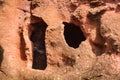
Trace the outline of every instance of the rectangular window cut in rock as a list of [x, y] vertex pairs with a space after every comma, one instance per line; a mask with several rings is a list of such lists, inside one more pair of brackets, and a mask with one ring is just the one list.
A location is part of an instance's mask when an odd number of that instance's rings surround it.
[[30, 40], [32, 41], [33, 45], [33, 63], [32, 67], [33, 69], [37, 69], [44, 70], [47, 66], [47, 60], [46, 53], [45, 38], [45, 34], [47, 26], [47, 25], [42, 18], [37, 17], [33, 16], [32, 16], [30, 28], [31, 28], [31, 29], [30, 33], [31, 31]]

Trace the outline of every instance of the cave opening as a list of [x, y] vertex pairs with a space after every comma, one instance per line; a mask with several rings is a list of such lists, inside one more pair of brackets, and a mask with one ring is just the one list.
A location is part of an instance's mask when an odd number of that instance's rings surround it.
[[84, 40], [86, 39], [82, 31], [79, 26], [77, 26], [72, 23], [63, 22], [64, 26], [64, 35], [66, 43], [71, 47], [76, 48], [78, 48], [82, 41], [86, 41]]
[[47, 26], [48, 26], [42, 18], [34, 17], [32, 17], [32, 22], [35, 21], [37, 22], [31, 23], [30, 27], [31, 25], [31, 31], [30, 40], [32, 41], [33, 45], [33, 61], [32, 68], [35, 69], [43, 70], [46, 69], [47, 65], [47, 59], [46, 52], [45, 39], [45, 35]]

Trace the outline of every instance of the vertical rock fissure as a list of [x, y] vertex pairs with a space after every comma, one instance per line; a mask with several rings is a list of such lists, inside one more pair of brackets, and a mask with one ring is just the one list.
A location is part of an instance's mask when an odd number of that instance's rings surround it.
[[64, 26], [64, 35], [66, 42], [69, 46], [74, 48], [78, 48], [79, 46], [82, 41], [86, 41], [84, 40], [86, 39], [82, 31], [79, 26], [77, 26], [72, 23], [63, 22]]
[[47, 66], [47, 60], [46, 53], [45, 38], [45, 34], [47, 26], [47, 25], [42, 18], [37, 17], [33, 16], [31, 18], [31, 22], [30, 26], [31, 30], [30, 28], [31, 32], [30, 39], [32, 41], [33, 45], [33, 63], [32, 67], [33, 69], [37, 69], [44, 70]]
[[0, 68], [3, 60], [3, 56], [4, 50], [2, 47], [2, 46], [0, 46]]
[[1, 68], [2, 62], [4, 58], [3, 53], [4, 55], [4, 50], [2, 46], [0, 44], [0, 72], [2, 72], [6, 77], [7, 75]]
[[20, 33], [19, 32], [20, 38], [20, 54], [21, 52], [20, 56], [23, 61], [26, 61], [27, 59], [27, 57], [25, 53], [26, 46], [24, 37], [23, 36], [23, 31], [22, 27], [19, 27]]

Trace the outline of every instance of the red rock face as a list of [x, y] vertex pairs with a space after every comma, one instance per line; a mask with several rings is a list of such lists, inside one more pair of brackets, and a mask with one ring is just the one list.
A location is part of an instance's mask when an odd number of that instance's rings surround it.
[[13, 1], [7, 0], [0, 0], [0, 79], [5, 80], [93, 80], [119, 80], [120, 78], [120, 37], [119, 39], [120, 33], [120, 4], [120, 0], [21, 0], [16, 0], [18, 1], [12, 0]]

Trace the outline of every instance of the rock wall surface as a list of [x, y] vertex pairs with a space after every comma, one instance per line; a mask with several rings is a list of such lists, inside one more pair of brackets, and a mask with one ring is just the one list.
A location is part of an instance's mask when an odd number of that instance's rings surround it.
[[120, 0], [0, 0], [0, 79], [3, 80], [120, 80]]

